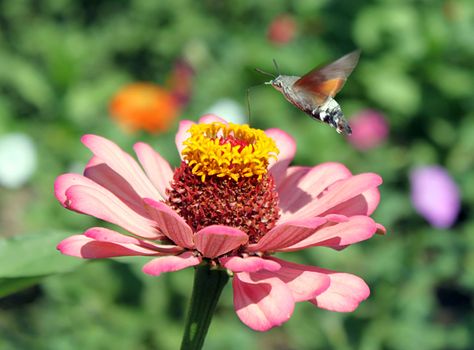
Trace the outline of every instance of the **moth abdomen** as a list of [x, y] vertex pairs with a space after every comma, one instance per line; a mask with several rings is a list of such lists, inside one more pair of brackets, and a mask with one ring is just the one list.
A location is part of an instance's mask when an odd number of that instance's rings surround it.
[[336, 129], [338, 133], [346, 135], [351, 135], [352, 131], [349, 124], [346, 120], [338, 103], [334, 99], [330, 99], [325, 103], [312, 111], [311, 114], [314, 118], [319, 120], [330, 125]]

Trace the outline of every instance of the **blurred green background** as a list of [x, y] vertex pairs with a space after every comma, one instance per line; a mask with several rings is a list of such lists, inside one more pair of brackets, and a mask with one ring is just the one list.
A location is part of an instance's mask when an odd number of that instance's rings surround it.
[[[393, 0], [199, 1], [183, 0], [167, 1], [84, 0], [0, 1], [0, 135], [15, 132], [31, 136], [38, 156], [36, 172], [24, 185], [16, 188], [0, 187], [0, 349], [175, 349], [179, 346], [192, 279], [192, 269], [152, 278], [139, 270], [146, 259], [108, 260], [89, 262], [59, 255], [53, 248], [62, 238], [97, 224], [94, 219], [62, 209], [52, 194], [55, 176], [70, 171], [80, 172], [91, 155], [79, 140], [87, 132], [109, 137], [129, 152], [137, 140], [148, 142], [176, 166], [179, 158], [174, 143], [177, 120], [169, 131], [161, 134], [127, 133], [108, 116], [108, 106], [115, 93], [126, 84], [143, 80], [165, 85], [177, 60], [186, 60], [194, 72], [189, 103], [182, 109], [180, 118], [195, 120], [221, 98], [230, 98], [240, 105], [246, 116], [246, 89], [269, 79], [254, 71], [254, 67], [272, 71], [272, 58], [276, 58], [283, 73], [301, 75], [319, 63], [327, 62], [359, 47], [363, 52], [359, 64], [337, 99], [348, 117], [368, 108], [378, 110], [390, 124], [390, 136], [382, 145], [362, 153], [331, 128], [311, 120], [269, 86], [254, 88], [251, 94], [252, 125], [261, 128], [279, 127], [295, 137], [298, 148], [294, 164], [312, 165], [325, 161], [343, 161], [354, 173], [377, 172], [383, 176], [382, 201], [374, 217], [388, 228], [387, 236], [379, 236], [340, 252], [315, 248], [292, 256], [294, 260], [359, 275], [368, 282], [373, 294], [352, 314], [338, 314], [314, 308], [310, 303], [299, 303], [290, 321], [266, 333], [256, 333], [241, 324], [234, 312], [230, 285], [226, 287], [206, 340], [205, 349], [474, 349], [474, 127], [474, 3], [470, 0]], [[409, 172], [417, 165], [438, 164], [445, 167], [459, 186], [463, 205], [456, 224], [450, 229], [433, 228], [413, 210], [410, 200]], [[295, 23], [294, 38], [279, 44], [267, 33], [273, 20], [284, 13]]]

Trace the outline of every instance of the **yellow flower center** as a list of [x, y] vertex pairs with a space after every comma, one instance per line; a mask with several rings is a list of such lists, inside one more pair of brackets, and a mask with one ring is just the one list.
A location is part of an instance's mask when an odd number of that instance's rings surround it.
[[227, 124], [217, 122], [209, 124], [195, 124], [188, 131], [191, 136], [183, 142], [185, 147], [182, 152], [184, 161], [192, 168], [192, 173], [200, 177], [204, 183], [206, 176], [229, 177], [236, 181], [241, 177], [248, 177], [257, 176], [260, 180], [265, 173], [266, 175], [270, 157], [275, 159], [279, 151], [273, 139], [269, 137], [261, 130], [251, 128], [247, 125]]

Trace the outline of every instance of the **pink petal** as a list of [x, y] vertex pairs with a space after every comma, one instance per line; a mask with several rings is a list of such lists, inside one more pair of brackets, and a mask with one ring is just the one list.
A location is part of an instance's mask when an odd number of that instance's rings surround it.
[[153, 250], [144, 248], [133, 244], [108, 242], [95, 240], [84, 235], [75, 235], [65, 239], [58, 244], [57, 248], [61, 253], [66, 255], [89, 259], [104, 258], [123, 256], [138, 256], [161, 255], [161, 253]]
[[376, 224], [370, 217], [364, 216], [354, 216], [347, 219], [348, 221], [331, 223], [322, 227], [313, 234], [305, 239], [293, 245], [282, 248], [277, 250], [284, 252], [295, 251], [314, 246], [326, 246], [339, 249], [351, 244], [368, 239], [374, 235], [376, 231]]
[[367, 209], [364, 215], [366, 215], [370, 216], [374, 212], [378, 205], [380, 201], [380, 192], [378, 188], [373, 188], [366, 191], [361, 194], [364, 198], [367, 205]]
[[339, 312], [352, 312], [357, 308], [361, 301], [367, 299], [370, 294], [370, 290], [366, 283], [360, 278], [352, 274], [342, 273], [332, 271], [319, 268], [316, 268], [319, 272], [327, 274], [331, 281], [329, 288], [312, 300], [310, 302], [319, 307], [327, 310]]
[[123, 177], [124, 180], [129, 183], [138, 195], [143, 198], [148, 197], [160, 199], [163, 199], [157, 190], [146, 176], [138, 164], [133, 158], [114, 143], [102, 137], [94, 135], [84, 135], [81, 139], [85, 146], [89, 148], [92, 152], [118, 174]]
[[379, 175], [371, 173], [365, 173], [363, 174], [359, 174], [346, 179], [340, 180], [335, 183], [328, 188], [321, 197], [314, 200], [295, 213], [294, 215], [301, 218], [308, 217], [313, 217], [329, 211], [338, 205], [347, 201], [373, 188], [378, 186], [383, 182]]
[[112, 193], [134, 211], [143, 216], [148, 217], [148, 214], [144, 207], [142, 198], [138, 195], [130, 184], [121, 176], [112, 169], [98, 157], [93, 156], [86, 166], [84, 172], [84, 176], [92, 180]]
[[208, 114], [203, 116], [199, 119], [199, 124], [210, 124], [215, 122], [227, 124], [229, 123], [227, 121], [215, 115], [212, 114]]
[[120, 226], [129, 231], [139, 236], [152, 239], [158, 239], [163, 236], [154, 228], [154, 223], [147, 218], [140, 215], [134, 211], [109, 191], [96, 183], [80, 175], [72, 174], [66, 174], [57, 178], [55, 185], [55, 192], [57, 197], [63, 204], [67, 208], [85, 214], [90, 215]]
[[287, 321], [291, 316], [294, 310], [294, 302], [292, 294], [288, 287], [279, 279], [274, 277], [269, 279], [267, 276], [262, 276], [257, 272], [250, 274], [243, 272], [235, 274], [233, 280], [234, 306], [237, 314], [240, 320], [249, 327], [257, 331], [266, 331]]
[[341, 214], [346, 216], [363, 215], [370, 215], [374, 212], [380, 201], [380, 193], [378, 188], [372, 188], [359, 195], [332, 208], [324, 214], [330, 213], [334, 213]]
[[194, 239], [196, 247], [202, 254], [205, 257], [210, 258], [214, 258], [233, 250], [244, 244], [248, 241], [248, 235], [238, 229], [222, 225], [211, 225], [199, 231], [194, 235]]
[[281, 182], [277, 187], [277, 191], [279, 195], [280, 207], [284, 210], [286, 210], [286, 206], [288, 206], [292, 203], [290, 198], [293, 198], [295, 190], [300, 182], [306, 175], [310, 171], [314, 168], [306, 166], [291, 166], [287, 168], [287, 169]]
[[160, 230], [177, 245], [181, 247], [190, 248], [194, 248], [193, 235], [192, 230], [182, 217], [181, 217], [174, 211], [164, 203], [154, 201], [153, 199], [145, 198], [144, 201], [148, 208], [150, 215], [156, 222]]
[[140, 245], [142, 241], [134, 237], [128, 236], [106, 228], [102, 227], [93, 227], [84, 232], [84, 235], [95, 240], [114, 243], [133, 244]]
[[284, 282], [291, 291], [295, 302], [306, 301], [312, 299], [326, 290], [329, 286], [331, 280], [326, 274], [315, 271], [313, 267], [294, 263], [275, 258], [269, 258], [270, 261], [276, 262], [282, 267], [277, 271], [270, 274], [277, 277]]
[[325, 218], [316, 217], [316, 218], [301, 220], [295, 220], [286, 222], [279, 224], [267, 233], [255, 244], [249, 245], [248, 250], [249, 252], [262, 251], [276, 251], [294, 245], [312, 235], [319, 227], [327, 222]]
[[166, 190], [169, 186], [169, 184], [173, 177], [173, 172], [170, 165], [159, 153], [155, 151], [147, 144], [139, 142], [134, 145], [134, 149], [140, 162], [144, 169], [146, 174], [154, 186], [159, 192], [162, 198], [167, 198]]
[[273, 159], [270, 160], [269, 169], [270, 174], [274, 177], [277, 187], [283, 179], [285, 173], [289, 165], [293, 159], [296, 152], [296, 144], [294, 139], [290, 135], [283, 131], [279, 129], [273, 128], [265, 131], [266, 135], [270, 137], [275, 141], [276, 145], [279, 150], [279, 154], [277, 156], [277, 160]]
[[68, 207], [68, 199], [66, 195], [66, 191], [72, 186], [77, 185], [96, 186], [94, 182], [88, 179], [81, 175], [73, 173], [68, 173], [60, 175], [56, 179], [54, 185], [54, 192], [56, 197], [63, 207]]
[[328, 214], [324, 215], [324, 218], [330, 222], [334, 223], [338, 223], [345, 222], [349, 221], [349, 217], [339, 214]]
[[188, 267], [197, 265], [201, 263], [201, 258], [194, 256], [192, 252], [186, 252], [182, 254], [175, 256], [169, 256], [156, 258], [144, 265], [142, 271], [147, 274], [154, 276], [158, 276], [162, 273], [167, 272], [172, 272], [180, 270]]
[[294, 219], [299, 218], [294, 214], [308, 205], [313, 205], [322, 192], [335, 182], [339, 180], [349, 178], [351, 175], [350, 171], [343, 165], [339, 163], [323, 163], [310, 169], [302, 168], [287, 174], [283, 182], [278, 190], [280, 201], [280, 207], [283, 212], [281, 220]]
[[156, 251], [161, 253], [168, 254], [176, 254], [181, 252], [183, 248], [173, 245], [157, 244], [153, 242], [138, 239], [134, 237], [128, 236], [106, 228], [100, 227], [93, 227], [84, 232], [84, 235], [95, 240], [100, 241], [116, 243], [123, 244], [132, 244], [148, 249]]
[[176, 135], [175, 140], [176, 146], [180, 156], [181, 158], [182, 149], [183, 151], [184, 147], [183, 143], [186, 139], [190, 137], [190, 133], [188, 131], [191, 126], [195, 124], [195, 123], [189, 120], [182, 120], [181, 122], [180, 120], [178, 131]]
[[255, 256], [251, 256], [243, 258], [236, 256], [220, 258], [219, 262], [226, 268], [230, 270], [235, 273], [242, 272], [256, 272], [262, 270], [272, 271], [276, 271], [280, 269], [280, 264], [273, 260], [265, 259]]
[[142, 237], [153, 239], [159, 239], [163, 236], [155, 229], [152, 221], [138, 214], [125, 205], [125, 204], [117, 199], [114, 195], [97, 185], [97, 187], [76, 185], [69, 188], [66, 193], [68, 199], [67, 204], [67, 208], [84, 214], [90, 215], [122, 227], [130, 232]]

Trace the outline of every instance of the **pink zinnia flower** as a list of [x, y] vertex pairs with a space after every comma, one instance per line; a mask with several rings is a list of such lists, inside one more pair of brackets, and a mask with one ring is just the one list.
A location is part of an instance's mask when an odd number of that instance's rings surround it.
[[388, 136], [389, 132], [389, 125], [382, 114], [374, 110], [364, 110], [349, 119], [352, 130], [352, 134], [348, 138], [349, 142], [356, 148], [362, 151], [365, 151], [376, 147], [383, 143]]
[[270, 129], [264, 132], [244, 125], [229, 124], [211, 115], [202, 117], [199, 124], [182, 120], [175, 142], [184, 161], [173, 171], [167, 161], [146, 144], [138, 142], [134, 147], [140, 164], [111, 141], [98, 136], [86, 135], [81, 140], [95, 154], [85, 168], [84, 175], [66, 174], [59, 176], [55, 184], [56, 198], [68, 209], [93, 216], [117, 225], [130, 233], [124, 234], [102, 227], [89, 228], [83, 235], [74, 235], [62, 241], [57, 248], [64, 254], [84, 258], [101, 258], [139, 255], [153, 257], [143, 268], [144, 273], [155, 276], [204, 263], [228, 270], [233, 276], [234, 307], [240, 320], [254, 330], [263, 331], [282, 324], [291, 317], [296, 302], [308, 301], [321, 308], [341, 312], [352, 312], [369, 294], [369, 288], [361, 278], [350, 274], [289, 262], [275, 257], [274, 253], [295, 251], [316, 246], [324, 246], [339, 250], [373, 236], [376, 231], [384, 232], [384, 228], [369, 217], [379, 203], [378, 187], [382, 182], [380, 176], [370, 173], [353, 176], [346, 167], [337, 163], [326, 163], [313, 167], [289, 166], [296, 149], [293, 139], [280, 129]]

